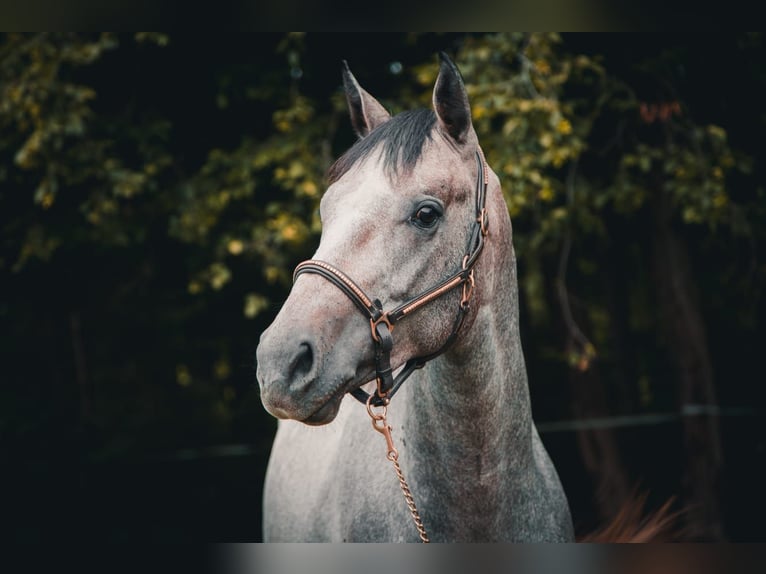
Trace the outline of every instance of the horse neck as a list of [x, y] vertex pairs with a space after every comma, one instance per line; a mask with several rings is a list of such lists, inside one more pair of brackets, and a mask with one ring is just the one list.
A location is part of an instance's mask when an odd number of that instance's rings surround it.
[[474, 477], [503, 472], [511, 466], [516, 467], [532, 464], [532, 423], [525, 365], [519, 335], [516, 266], [508, 220], [506, 233], [501, 224], [493, 245], [488, 244], [477, 268], [477, 287], [478, 299], [474, 316], [452, 349], [426, 366], [417, 384], [408, 386], [408, 434], [415, 434], [409, 442], [417, 449], [421, 447], [447, 465], [456, 467], [468, 459], [469, 465], [460, 467]]
[[542, 444], [532, 421], [528, 385], [519, 332], [516, 263], [511, 238], [511, 226], [499, 187], [495, 187], [490, 215], [490, 235], [475, 269], [474, 314], [468, 318], [456, 343], [448, 352], [429, 363], [406, 388], [405, 401], [395, 400], [391, 405], [405, 404], [398, 426], [407, 440], [402, 465], [422, 503], [425, 523], [435, 528], [434, 539], [441, 541], [564, 541], [573, 540], [572, 524], [565, 495], [553, 465]]

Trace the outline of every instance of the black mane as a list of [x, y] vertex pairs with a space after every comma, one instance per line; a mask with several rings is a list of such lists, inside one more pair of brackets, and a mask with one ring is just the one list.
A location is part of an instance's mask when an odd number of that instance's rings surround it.
[[431, 140], [430, 134], [436, 119], [435, 113], [431, 110], [425, 109], [416, 109], [398, 114], [373, 130], [365, 137], [359, 140], [330, 167], [327, 174], [328, 182], [332, 184], [345, 174], [353, 165], [366, 158], [381, 145], [384, 145], [382, 156], [384, 167], [390, 175], [399, 172], [400, 168], [410, 169], [415, 165], [422, 153], [422, 149], [426, 139]]

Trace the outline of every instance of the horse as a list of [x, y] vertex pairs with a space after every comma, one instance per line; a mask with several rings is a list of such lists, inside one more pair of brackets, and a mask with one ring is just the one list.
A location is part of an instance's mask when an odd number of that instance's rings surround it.
[[342, 75], [351, 123], [359, 139], [328, 170], [328, 187], [320, 202], [321, 238], [313, 258], [297, 267], [291, 292], [271, 325], [262, 333], [256, 353], [258, 382], [263, 407], [279, 421], [265, 477], [263, 507], [264, 541], [391, 542], [573, 542], [573, 523], [564, 489], [532, 419], [526, 370], [520, 337], [517, 274], [511, 222], [498, 177], [486, 163], [472, 122], [469, 100], [460, 71], [448, 56], [442, 52], [430, 109], [408, 110], [394, 116], [359, 84], [345, 63]]

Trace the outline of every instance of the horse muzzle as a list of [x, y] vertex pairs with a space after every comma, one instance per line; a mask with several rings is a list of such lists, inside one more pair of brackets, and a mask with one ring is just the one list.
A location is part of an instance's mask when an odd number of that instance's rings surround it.
[[[371, 377], [370, 368], [357, 364], [358, 356], [336, 338], [331, 344], [322, 333], [309, 333], [307, 329], [284, 328], [285, 324], [296, 324], [278, 320], [262, 334], [256, 353], [257, 363], [257, 377], [263, 407], [276, 418], [295, 420], [314, 425], [327, 424], [335, 418], [343, 398], [348, 391], [362, 384]], [[322, 348], [322, 344], [331, 345], [331, 349]]]

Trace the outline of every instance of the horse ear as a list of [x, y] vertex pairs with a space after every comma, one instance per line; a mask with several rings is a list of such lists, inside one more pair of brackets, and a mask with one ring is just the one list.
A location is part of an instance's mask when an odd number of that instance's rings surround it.
[[440, 127], [458, 143], [464, 143], [472, 127], [470, 104], [461, 74], [456, 66], [450, 59], [445, 52], [440, 52], [440, 70], [435, 84], [433, 96], [433, 105]]
[[390, 119], [390, 114], [378, 101], [359, 85], [356, 79], [351, 72], [345, 59], [343, 65], [343, 82], [353, 128], [361, 139], [370, 133], [374, 128]]

